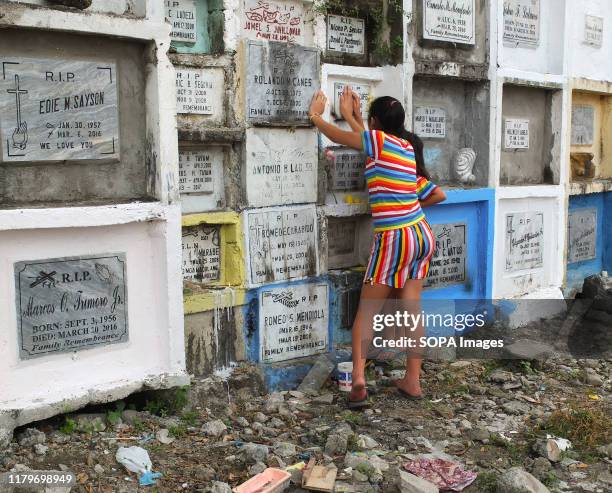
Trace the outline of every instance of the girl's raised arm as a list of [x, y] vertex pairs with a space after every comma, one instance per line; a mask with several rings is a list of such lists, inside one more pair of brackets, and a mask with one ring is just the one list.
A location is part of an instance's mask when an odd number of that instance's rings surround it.
[[[321, 116], [325, 109], [327, 98], [320, 89], [314, 96], [310, 106], [309, 117], [312, 122], [317, 128], [322, 133], [334, 143], [350, 147], [357, 150], [363, 150], [363, 145], [361, 132], [350, 131], [344, 131], [335, 125], [325, 121]], [[348, 102], [352, 109], [352, 101], [348, 98], [341, 97], [341, 107]]]

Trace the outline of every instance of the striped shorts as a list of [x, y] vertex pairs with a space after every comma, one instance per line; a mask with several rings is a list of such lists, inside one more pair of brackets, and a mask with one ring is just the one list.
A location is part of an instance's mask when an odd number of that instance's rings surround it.
[[382, 284], [398, 288], [403, 288], [407, 279], [425, 279], [429, 270], [430, 261], [434, 253], [435, 245], [432, 231], [427, 221], [423, 219], [416, 224], [406, 227], [375, 233], [374, 240], [367, 269], [363, 283], [372, 283]]

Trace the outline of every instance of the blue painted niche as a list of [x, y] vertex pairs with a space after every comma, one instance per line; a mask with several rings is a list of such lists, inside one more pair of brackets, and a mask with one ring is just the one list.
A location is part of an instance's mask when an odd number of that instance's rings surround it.
[[578, 290], [582, 287], [583, 281], [588, 276], [599, 273], [603, 270], [609, 270], [612, 266], [612, 192], [606, 193], [596, 193], [580, 195], [572, 195], [569, 199], [569, 212], [585, 209], [595, 209], [597, 212], [596, 235], [596, 253], [595, 258], [587, 260], [578, 261], [570, 263], [568, 257], [566, 280], [566, 287], [568, 291]]

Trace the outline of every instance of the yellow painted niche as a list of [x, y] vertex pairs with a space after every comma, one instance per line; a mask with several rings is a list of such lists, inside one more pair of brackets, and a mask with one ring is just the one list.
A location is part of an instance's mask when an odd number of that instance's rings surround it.
[[182, 227], [204, 225], [220, 226], [220, 279], [200, 286], [195, 283], [188, 283], [194, 288], [185, 288], [184, 293], [184, 313], [197, 313], [217, 308], [222, 308], [244, 304], [246, 295], [246, 268], [240, 215], [232, 211], [227, 212], [218, 212], [191, 214], [182, 217]]
[[235, 306], [241, 306], [246, 304], [247, 288], [226, 287], [228, 288], [211, 289], [200, 292], [184, 295], [184, 315], [204, 312], [221, 309], [229, 308]]
[[[573, 80], [572, 106], [590, 106], [594, 108], [593, 144], [578, 145], [570, 144], [570, 172], [573, 181], [582, 181], [605, 180], [612, 178], [612, 84], [603, 82], [581, 79]], [[587, 162], [592, 154], [592, 166], [590, 170]]]

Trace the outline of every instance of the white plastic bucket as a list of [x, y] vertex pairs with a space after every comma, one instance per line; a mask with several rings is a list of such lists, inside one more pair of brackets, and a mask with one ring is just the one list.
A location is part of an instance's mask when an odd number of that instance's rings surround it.
[[352, 387], [352, 380], [353, 362], [343, 362], [337, 364], [338, 376], [338, 381], [339, 391], [350, 392]]

